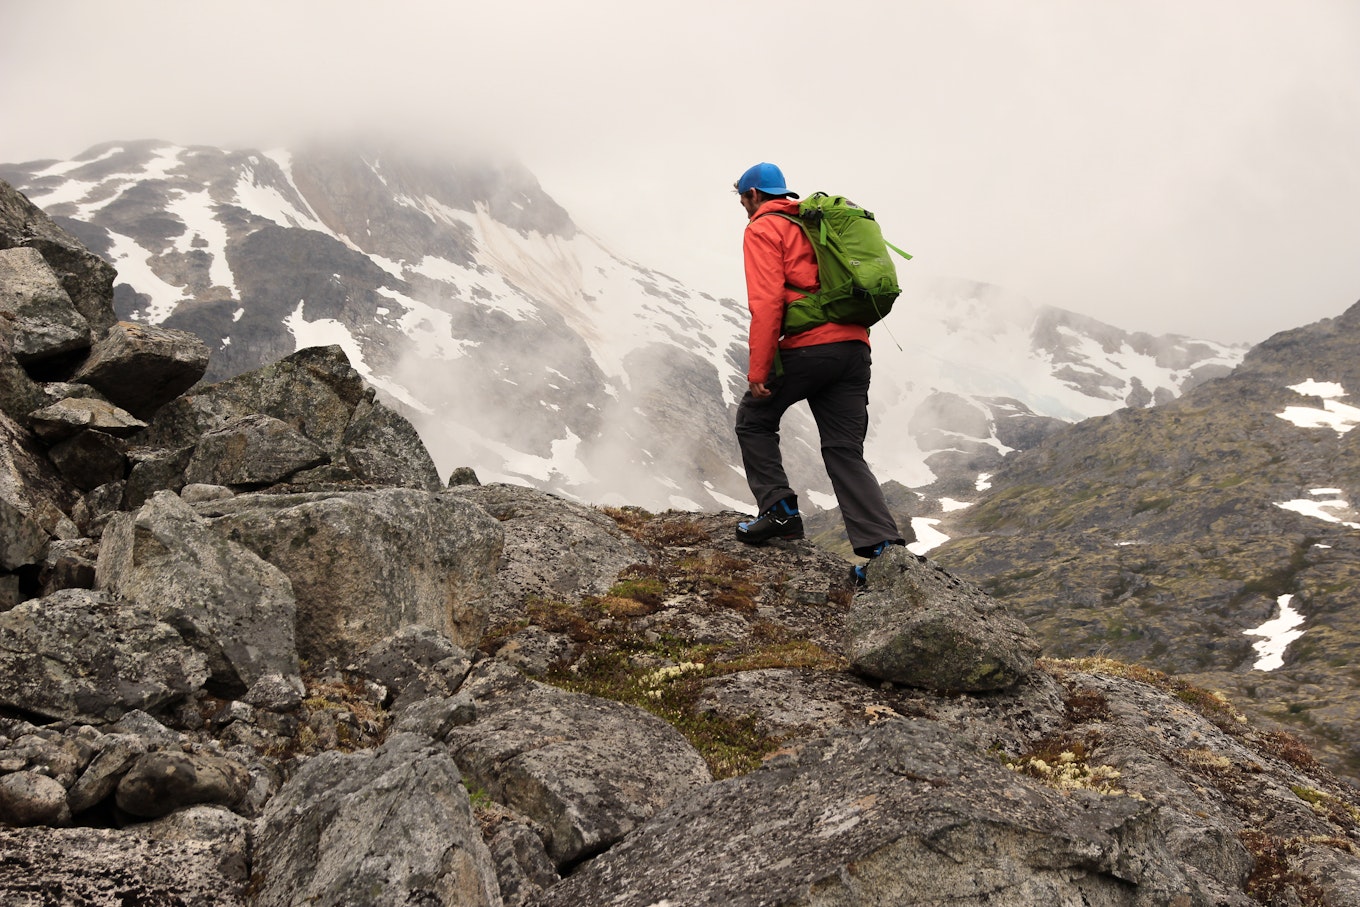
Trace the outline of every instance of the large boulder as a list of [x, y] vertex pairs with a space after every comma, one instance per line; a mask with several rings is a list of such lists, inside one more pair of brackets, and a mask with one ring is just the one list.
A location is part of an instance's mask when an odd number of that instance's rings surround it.
[[66, 788], [58, 781], [47, 775], [29, 771], [19, 771], [0, 775], [0, 823], [23, 826], [30, 825], [66, 825], [70, 821], [71, 813], [66, 794]]
[[330, 751], [308, 761], [268, 804], [255, 845], [254, 882], [256, 907], [290, 907], [297, 904], [361, 904], [377, 907], [436, 904], [494, 907], [501, 905], [492, 857], [483, 841], [455, 762], [429, 739], [413, 734], [396, 734], [377, 749], [347, 754]]
[[141, 440], [145, 446], [178, 449], [197, 445], [201, 437], [244, 417], [263, 414], [287, 424], [324, 450], [337, 468], [344, 467], [357, 481], [380, 485], [400, 485], [433, 491], [441, 488], [436, 468], [414, 429], [403, 418], [375, 401], [375, 392], [350, 365], [340, 346], [306, 348], [264, 367], [200, 389], [165, 406], [156, 415]]
[[35, 366], [45, 361], [84, 351], [91, 345], [90, 327], [40, 253], [32, 248], [0, 249], [0, 331], [11, 336], [13, 356], [26, 366]]
[[704, 760], [671, 725], [636, 707], [582, 694], [574, 694], [527, 678], [508, 667], [489, 659], [475, 670], [460, 692], [471, 696], [476, 706], [476, 721], [452, 728], [445, 737], [461, 769], [496, 800], [531, 818], [547, 830], [546, 851], [558, 867], [569, 866], [614, 844], [667, 804], [711, 782], [712, 778]]
[[6, 905], [37, 907], [41, 905], [194, 905], [198, 907], [247, 907], [249, 821], [226, 811], [209, 807], [196, 807], [155, 822], [132, 825], [125, 829], [101, 828], [10, 828], [0, 825], [0, 888]]
[[213, 683], [225, 692], [242, 693], [260, 679], [274, 674], [297, 679], [299, 666], [294, 630], [296, 604], [288, 576], [247, 548], [222, 536], [173, 493], [160, 491], [134, 514], [118, 513], [105, 529], [96, 570], [98, 587], [136, 604], [175, 627], [209, 658]]
[[201, 339], [191, 333], [152, 325], [118, 322], [94, 346], [86, 360], [71, 380], [89, 385], [122, 408], [141, 418], [147, 418], [162, 406], [193, 386], [205, 373], [209, 359], [209, 349]]
[[26, 565], [41, 563], [47, 553], [49, 541], [48, 535], [39, 524], [11, 503], [0, 497], [0, 569], [13, 570]]
[[1078, 904], [1203, 907], [1254, 904], [1241, 890], [1225, 890], [1210, 880], [1187, 875], [1153, 832], [1154, 806], [1123, 796], [1069, 796], [1009, 770], [984, 752], [961, 745], [946, 729], [926, 720], [897, 720], [791, 744], [754, 773], [694, 791], [642, 825], [616, 846], [540, 896], [536, 907], [607, 903], [615, 907], [722, 904], [726, 907], [930, 904], [1025, 907]]
[[234, 808], [244, 799], [248, 785], [247, 767], [235, 760], [210, 754], [167, 751], [157, 751], [144, 754], [135, 760], [117, 784], [116, 799], [118, 806], [128, 814], [145, 818], [159, 818], [186, 806], [208, 804]]
[[327, 462], [329, 458], [324, 450], [283, 421], [263, 414], [253, 414], [233, 421], [219, 429], [207, 432], [200, 439], [187, 465], [184, 476], [186, 483], [231, 486], [264, 486], [279, 483], [297, 472]]
[[72, 235], [55, 224], [50, 217], [9, 184], [0, 179], [0, 249], [31, 248], [39, 252], [55, 274], [77, 310], [87, 323], [93, 336], [100, 336], [117, 321], [112, 304], [115, 268], [89, 250]]
[[42, 387], [33, 380], [14, 355], [13, 342], [10, 331], [0, 329], [0, 412], [21, 423], [29, 413], [43, 405], [46, 401]]
[[477, 504], [499, 520], [505, 532], [505, 563], [496, 577], [490, 603], [493, 624], [514, 622], [524, 616], [525, 602], [534, 599], [571, 600], [582, 595], [605, 595], [625, 567], [650, 560], [645, 547], [622, 531], [616, 522], [598, 509], [526, 487], [498, 483], [489, 485], [458, 485], [446, 493]]
[[4, 413], [0, 411], [0, 498], [14, 510], [28, 518], [51, 538], [74, 537], [79, 533], [68, 516], [75, 502], [76, 492], [59, 473], [37, 443], [33, 435]]
[[127, 437], [145, 428], [146, 424], [126, 411], [105, 400], [95, 397], [65, 398], [29, 413], [28, 419], [34, 431], [40, 438], [51, 443], [59, 442], [75, 436], [86, 430], [94, 430], [118, 437]]
[[1039, 646], [1023, 623], [1007, 614], [1002, 606], [976, 587], [952, 576], [937, 565], [895, 546], [869, 564], [867, 590], [855, 596], [847, 623], [848, 653], [853, 669], [875, 678], [938, 691], [980, 691], [1006, 689], [1021, 681], [1032, 669]]
[[153, 710], [184, 697], [203, 686], [209, 676], [204, 655], [187, 645], [176, 629], [146, 611], [92, 591], [70, 589], [24, 602], [0, 615], [0, 705], [53, 718], [99, 722], [113, 719], [132, 709]]
[[100, 431], [88, 430], [56, 444], [48, 451], [49, 459], [67, 481], [76, 488], [88, 492], [105, 485], [121, 481], [126, 477], [128, 466], [125, 443], [115, 436]]
[[302, 657], [321, 663], [332, 656], [344, 661], [409, 626], [429, 626], [463, 648], [475, 648], [488, 622], [484, 604], [480, 602], [501, 555], [503, 533], [497, 521], [481, 509], [455, 497], [408, 488], [392, 488], [372, 491], [283, 495], [251, 494], [196, 505], [220, 538], [242, 544], [287, 574], [297, 601], [297, 647]]

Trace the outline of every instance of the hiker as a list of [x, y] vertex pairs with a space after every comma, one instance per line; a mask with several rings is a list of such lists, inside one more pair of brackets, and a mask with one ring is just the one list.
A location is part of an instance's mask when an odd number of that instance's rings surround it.
[[[823, 460], [841, 511], [847, 534], [857, 556], [873, 559], [891, 545], [905, 545], [879, 484], [863, 457], [871, 366], [868, 330], [860, 325], [829, 322], [791, 335], [783, 331], [786, 305], [819, 288], [816, 251], [798, 223], [778, 214], [798, 214], [798, 194], [788, 190], [781, 170], [772, 163], [758, 163], [744, 172], [734, 186], [749, 219], [744, 235], [744, 261], [750, 314], [748, 388], [737, 410], [736, 430], [748, 483], [758, 506], [758, 518], [738, 524], [735, 535], [742, 542], [759, 546], [771, 539], [800, 539], [805, 537], [796, 494], [789, 486], [779, 446], [779, 426], [786, 409], [801, 400], [807, 400], [818, 429]], [[851, 569], [854, 581], [863, 584], [864, 564]]]

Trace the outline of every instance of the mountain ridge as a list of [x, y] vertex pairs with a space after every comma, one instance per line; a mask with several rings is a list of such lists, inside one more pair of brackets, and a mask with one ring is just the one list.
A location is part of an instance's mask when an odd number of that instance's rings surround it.
[[[254, 368], [313, 342], [340, 342], [361, 374], [417, 423], [443, 473], [459, 465], [585, 500], [695, 509], [749, 508], [729, 421], [744, 384], [746, 313], [739, 302], [682, 286], [668, 276], [620, 258], [587, 234], [518, 165], [468, 156], [454, 160], [381, 146], [309, 147], [283, 152], [233, 151], [146, 141], [98, 145], [71, 161], [0, 165], [0, 173], [121, 271], [115, 298], [119, 317], [190, 330], [214, 347], [209, 381]], [[993, 434], [998, 417], [1068, 420], [1168, 399], [1239, 361], [1241, 347], [1131, 333], [971, 282], [915, 283], [906, 269], [904, 311], [875, 332], [876, 379], [868, 451], [882, 478], [915, 487], [970, 484], [1009, 448]], [[815, 430], [806, 414], [795, 410], [786, 426], [788, 460], [814, 508], [835, 506], [818, 459]], [[947, 406], [926, 405], [933, 394], [952, 395]], [[729, 224], [736, 254], [741, 222]]]

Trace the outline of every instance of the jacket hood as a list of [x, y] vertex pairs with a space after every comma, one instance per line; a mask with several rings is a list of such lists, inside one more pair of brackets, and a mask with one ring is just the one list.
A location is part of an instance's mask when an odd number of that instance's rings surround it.
[[783, 213], [796, 214], [800, 203], [798, 199], [788, 198], [776, 198], [768, 201], [761, 205], [749, 219], [753, 220], [763, 215], [774, 213]]

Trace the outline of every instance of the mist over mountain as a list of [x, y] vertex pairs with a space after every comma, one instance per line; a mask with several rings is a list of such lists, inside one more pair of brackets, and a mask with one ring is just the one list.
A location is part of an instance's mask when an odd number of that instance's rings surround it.
[[[744, 384], [746, 305], [735, 299], [691, 287], [611, 252], [606, 241], [582, 231], [526, 170], [513, 162], [350, 144], [269, 151], [229, 150], [140, 141], [102, 144], [71, 160], [0, 165], [0, 175], [117, 268], [116, 311], [124, 319], [193, 331], [213, 348], [207, 381], [233, 376], [310, 345], [338, 343], [364, 378], [417, 425], [442, 474], [471, 465], [483, 479], [519, 482], [586, 501], [662, 508], [751, 510], [730, 424]], [[868, 455], [881, 480], [919, 490], [904, 503], [910, 519], [970, 498], [1008, 450], [1027, 448], [1064, 423], [1125, 408], [1161, 404], [1238, 363], [1244, 349], [1209, 341], [1134, 333], [968, 281], [917, 283], [903, 266], [904, 298], [889, 321], [874, 331], [875, 373]], [[800, 407], [784, 428], [790, 474], [813, 508], [835, 506], [821, 466], [812, 421]], [[713, 227], [731, 231], [734, 258], [740, 254], [740, 222]], [[683, 216], [658, 199], [658, 217]]]

